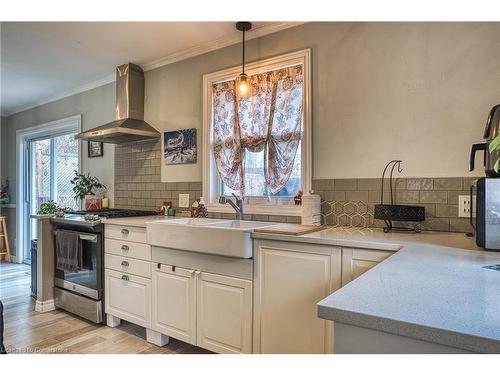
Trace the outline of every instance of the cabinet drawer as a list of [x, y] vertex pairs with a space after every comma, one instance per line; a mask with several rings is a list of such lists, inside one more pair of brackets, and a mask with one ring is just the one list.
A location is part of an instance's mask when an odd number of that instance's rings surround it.
[[127, 257], [120, 256], [109, 254], [105, 254], [105, 269], [111, 269], [117, 271], [135, 275], [147, 278], [151, 278], [151, 263], [147, 261], [140, 260]]
[[131, 241], [134, 242], [147, 243], [146, 234], [146, 227], [137, 227], [120, 225], [106, 224], [105, 227], [105, 237], [114, 239]]
[[139, 325], [143, 327], [150, 328], [151, 322], [151, 280], [145, 278], [111, 270], [105, 270], [105, 312], [119, 318]]
[[151, 246], [144, 243], [139, 243], [107, 238], [105, 240], [105, 247], [104, 249], [105, 253], [139, 259], [147, 261], [151, 261]]

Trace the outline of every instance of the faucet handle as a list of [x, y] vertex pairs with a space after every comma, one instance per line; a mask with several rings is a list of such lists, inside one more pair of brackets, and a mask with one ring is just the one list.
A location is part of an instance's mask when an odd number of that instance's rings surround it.
[[219, 204], [226, 204], [227, 202], [227, 200], [225, 196], [220, 196], [219, 199]]

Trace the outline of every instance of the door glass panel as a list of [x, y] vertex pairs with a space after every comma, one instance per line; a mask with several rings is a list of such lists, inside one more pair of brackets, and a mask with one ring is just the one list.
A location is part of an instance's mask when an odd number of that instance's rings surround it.
[[51, 198], [51, 143], [50, 139], [45, 139], [32, 142], [32, 197], [31, 214], [36, 214], [41, 204], [50, 200]]
[[[32, 141], [30, 144], [30, 152], [31, 158], [30, 162], [31, 192], [29, 208], [31, 215], [37, 214], [41, 204], [50, 200], [51, 198], [51, 143], [50, 139], [44, 139], [42, 140]], [[31, 249], [32, 241], [37, 239], [37, 219], [29, 219], [31, 223], [28, 233], [29, 238], [28, 243], [28, 249]], [[29, 262], [31, 259], [31, 254], [28, 250], [25, 254], [25, 260]]]
[[78, 171], [79, 157], [79, 152], [78, 141], [74, 139], [74, 134], [69, 134], [54, 138], [55, 143], [56, 159], [55, 165], [56, 169], [55, 174], [55, 199], [54, 199], [59, 206], [66, 207], [73, 209], [78, 209], [77, 201], [74, 198], [74, 194], [72, 190], [73, 185], [69, 182], [74, 176], [74, 172]]

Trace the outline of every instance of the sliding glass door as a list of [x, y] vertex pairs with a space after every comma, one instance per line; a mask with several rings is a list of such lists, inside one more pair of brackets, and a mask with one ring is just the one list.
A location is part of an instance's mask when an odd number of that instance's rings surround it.
[[[53, 201], [59, 206], [75, 209], [79, 208], [74, 198], [70, 181], [74, 175], [74, 171], [79, 171], [79, 142], [73, 138], [76, 133], [70, 133], [53, 135], [41, 138], [31, 139], [26, 143], [25, 172], [25, 177], [26, 206], [28, 213], [26, 220], [26, 226], [25, 250], [31, 249], [31, 242], [37, 238], [37, 220], [28, 217], [38, 213], [42, 204], [49, 201]], [[30, 251], [24, 251], [24, 262], [30, 262]]]

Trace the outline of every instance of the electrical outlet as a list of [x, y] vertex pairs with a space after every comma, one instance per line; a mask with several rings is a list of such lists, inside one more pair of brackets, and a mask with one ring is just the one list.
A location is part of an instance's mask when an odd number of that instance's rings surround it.
[[179, 207], [185, 208], [189, 208], [189, 194], [179, 194]]
[[[458, 200], [459, 211], [458, 216], [461, 217], [467, 218], [471, 216], [471, 205], [470, 196], [468, 195], [459, 195]], [[475, 208], [475, 200], [476, 196], [473, 196], [473, 205]], [[475, 216], [473, 212], [473, 217]]]

